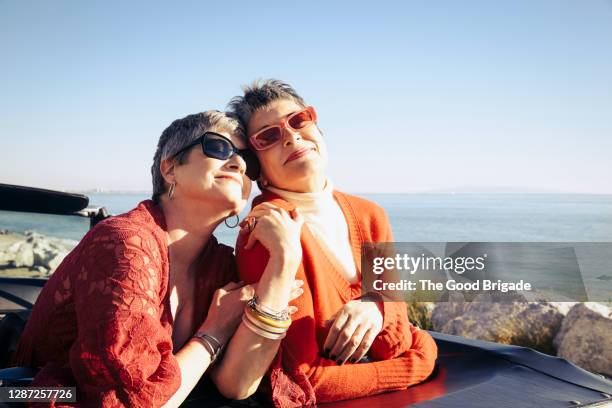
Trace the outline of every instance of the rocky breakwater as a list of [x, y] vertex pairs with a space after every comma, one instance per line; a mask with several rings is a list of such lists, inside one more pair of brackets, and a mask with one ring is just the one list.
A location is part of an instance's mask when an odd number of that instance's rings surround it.
[[602, 304], [590, 302], [576, 304], [569, 311], [565, 317], [561, 327], [554, 340], [558, 356], [564, 358], [585, 369], [612, 377], [612, 309]]
[[12, 276], [24, 276], [33, 277], [37, 276], [46, 277], [53, 273], [65, 257], [75, 246], [78, 242], [43, 235], [32, 231], [27, 231], [23, 234], [13, 234], [6, 232], [3, 234], [4, 238], [0, 242], [0, 273]]
[[444, 333], [470, 338], [529, 347], [553, 355], [561, 357], [589, 371], [612, 377], [612, 309], [609, 304], [594, 303], [528, 301], [517, 293], [515, 301], [510, 301], [507, 294], [498, 300], [495, 294], [480, 294], [471, 302], [445, 302], [412, 304], [409, 308], [409, 315], [418, 315], [418, 322], [421, 327]]
[[485, 340], [501, 343], [530, 347], [549, 354], [554, 354], [553, 338], [560, 329], [565, 316], [571, 306], [564, 303], [528, 302], [519, 294], [513, 295], [511, 299], [507, 294], [491, 294], [485, 293], [477, 296], [473, 302], [461, 302], [437, 303], [433, 310], [431, 320], [433, 330], [469, 338]]

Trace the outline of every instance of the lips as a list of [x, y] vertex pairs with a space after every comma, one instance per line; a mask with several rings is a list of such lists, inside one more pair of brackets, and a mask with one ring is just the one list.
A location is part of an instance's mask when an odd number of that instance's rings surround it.
[[241, 188], [243, 185], [243, 183], [241, 178], [235, 175], [224, 174], [224, 175], [217, 176], [214, 178], [222, 179], [226, 179], [237, 182], [240, 186]]
[[297, 150], [292, 153], [286, 160], [284, 164], [288, 164], [287, 163], [297, 159], [304, 156], [314, 149], [314, 148], [309, 147], [305, 147]]

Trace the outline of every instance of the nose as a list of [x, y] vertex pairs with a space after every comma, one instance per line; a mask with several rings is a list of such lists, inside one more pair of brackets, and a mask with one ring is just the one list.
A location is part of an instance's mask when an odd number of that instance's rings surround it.
[[298, 140], [302, 140], [301, 134], [296, 130], [291, 129], [288, 125], [282, 129], [283, 135], [283, 146], [288, 146], [294, 143]]
[[242, 157], [238, 154], [234, 153], [226, 163], [226, 167], [234, 171], [238, 171], [243, 176], [246, 172], [246, 163]]

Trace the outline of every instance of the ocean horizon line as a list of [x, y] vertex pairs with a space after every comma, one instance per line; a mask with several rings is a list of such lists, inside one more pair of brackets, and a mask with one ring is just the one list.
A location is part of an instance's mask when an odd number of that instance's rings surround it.
[[[341, 187], [338, 189], [350, 194], [361, 195], [412, 195], [417, 194], [440, 195], [471, 195], [480, 194], [503, 195], [513, 194], [530, 195], [572, 195], [595, 196], [608, 196], [612, 195], [612, 191], [568, 191], [534, 187], [512, 186], [461, 186], [437, 188], [418, 190], [390, 191], [368, 191]], [[35, 185], [27, 185], [8, 183], [10, 185], [76, 194], [93, 195], [105, 195], [109, 194], [130, 195], [152, 195], [151, 189], [135, 189], [95, 187], [87, 188], [55, 188], [51, 186]], [[254, 184], [251, 196], [258, 195], [260, 191]]]
[[[356, 191], [339, 189], [349, 194], [360, 195], [457, 195], [480, 195], [484, 194], [497, 195], [570, 195], [607, 196], [612, 196], [612, 192], [589, 192], [557, 191], [503, 190], [434, 190], [412, 191], [382, 191], [378, 192], [370, 191]], [[104, 190], [100, 189], [78, 190], [67, 189], [69, 190], [59, 190], [67, 193], [82, 194], [87, 195], [91, 194], [100, 195], [151, 195], [152, 191], [134, 190]], [[253, 196], [260, 194], [260, 191], [257, 190], [250, 195]]]

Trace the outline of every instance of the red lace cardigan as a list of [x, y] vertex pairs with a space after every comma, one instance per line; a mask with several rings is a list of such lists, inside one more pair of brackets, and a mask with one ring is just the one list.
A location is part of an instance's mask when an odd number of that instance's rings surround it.
[[[181, 382], [179, 366], [173, 354], [172, 330], [173, 322], [170, 310], [168, 287], [169, 267], [165, 220], [161, 208], [148, 199], [128, 213], [107, 219], [94, 227], [65, 259], [43, 288], [26, 326], [13, 360], [14, 365], [41, 367], [31, 386], [77, 386], [77, 406], [115, 407], [120, 406], [154, 407], [163, 405], [177, 390]], [[195, 327], [203, 320], [215, 290], [237, 277], [232, 248], [217, 243], [212, 236], [202, 255], [200, 278], [194, 288], [196, 292], [193, 319]]]

